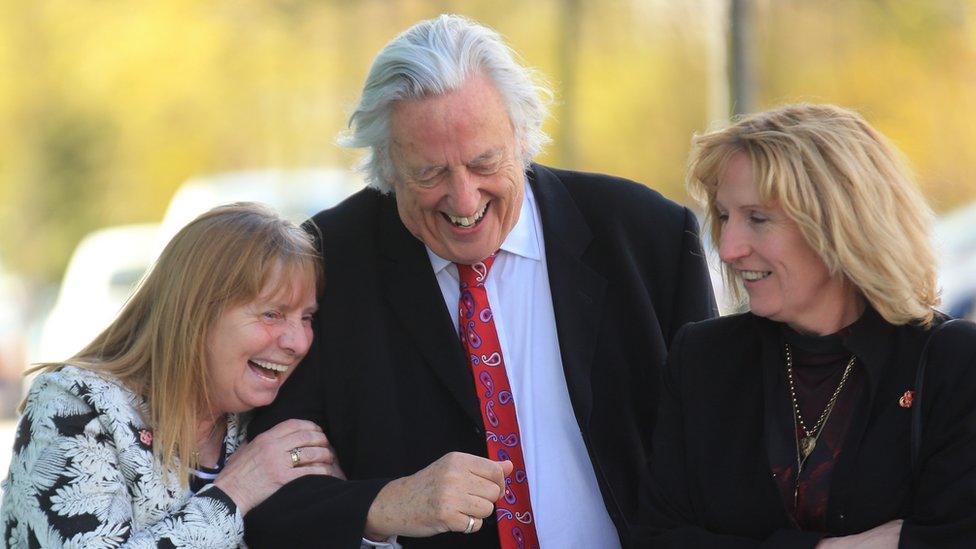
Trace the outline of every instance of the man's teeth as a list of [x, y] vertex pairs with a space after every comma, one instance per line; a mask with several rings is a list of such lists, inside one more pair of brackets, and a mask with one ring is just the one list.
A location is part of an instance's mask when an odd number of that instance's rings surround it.
[[471, 227], [483, 217], [489, 204], [487, 202], [474, 216], [466, 217], [455, 216], [448, 214], [446, 214], [452, 223], [458, 226], [465, 228]]
[[772, 274], [770, 271], [740, 271], [740, 274], [744, 280], [749, 281], [756, 281], [767, 277]]
[[288, 366], [270, 362], [253, 359], [250, 361], [262, 368], [278, 372], [285, 372], [288, 370]]

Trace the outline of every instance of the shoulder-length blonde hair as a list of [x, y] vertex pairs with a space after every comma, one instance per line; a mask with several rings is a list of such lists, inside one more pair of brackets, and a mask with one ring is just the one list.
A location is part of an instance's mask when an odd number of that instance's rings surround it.
[[[706, 209], [707, 224], [716, 246], [722, 233], [715, 201], [717, 189], [731, 158], [740, 152], [748, 156], [762, 202], [779, 205], [798, 227], [808, 244], [818, 253], [831, 274], [842, 274], [888, 322], [899, 325], [912, 322], [928, 326], [939, 300], [936, 282], [936, 260], [928, 237], [933, 216], [899, 151], [857, 113], [833, 105], [794, 104], [744, 117], [727, 128], [694, 137], [687, 175], [687, 189]], [[725, 265], [725, 278], [734, 295], [741, 296], [740, 283], [732, 269]]]
[[[205, 359], [208, 337], [216, 321], [226, 308], [258, 298], [277, 272], [284, 284], [313, 284], [319, 296], [323, 285], [322, 265], [311, 235], [266, 207], [253, 203], [237, 203], [215, 208], [199, 216], [175, 235], [113, 323], [66, 363], [107, 374], [147, 400], [150, 417], [145, 418], [154, 431], [153, 452], [167, 469], [177, 471], [185, 483], [188, 467], [196, 466], [197, 428], [211, 402], [210, 385]], [[55, 370], [63, 364], [44, 364], [34, 370]]]

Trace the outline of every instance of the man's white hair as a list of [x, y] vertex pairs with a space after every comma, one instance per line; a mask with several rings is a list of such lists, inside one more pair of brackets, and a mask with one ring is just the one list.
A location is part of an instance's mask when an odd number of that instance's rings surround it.
[[365, 82], [361, 98], [349, 120], [349, 129], [338, 139], [341, 146], [352, 148], [368, 148], [367, 152], [358, 164], [358, 169], [363, 172], [368, 185], [386, 193], [392, 192], [395, 173], [390, 155], [390, 116], [395, 102], [438, 95], [459, 89], [472, 75], [483, 73], [491, 80], [501, 95], [514, 130], [520, 157], [527, 166], [550, 139], [542, 129], [553, 94], [535, 71], [520, 64], [514, 51], [506, 45], [498, 33], [465, 17], [445, 14], [416, 24], [389, 42], [376, 57]]

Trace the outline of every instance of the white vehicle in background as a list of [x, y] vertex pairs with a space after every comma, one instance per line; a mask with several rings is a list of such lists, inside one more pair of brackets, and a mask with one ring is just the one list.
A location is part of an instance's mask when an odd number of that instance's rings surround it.
[[138, 282], [169, 240], [184, 226], [202, 213], [218, 205], [241, 201], [262, 202], [298, 224], [321, 210], [332, 206], [362, 187], [362, 181], [347, 171], [335, 169], [303, 169], [299, 170], [260, 170], [228, 173], [191, 179], [182, 185], [173, 196], [161, 224], [128, 225], [103, 229], [89, 234], [78, 246], [65, 273], [56, 303], [43, 326], [40, 343], [32, 362], [55, 362], [64, 360], [77, 352], [108, 326], [118, 313]]
[[32, 362], [57, 362], [65, 360], [79, 351], [104, 329], [116, 316], [156, 256], [155, 247], [159, 225], [154, 223], [116, 226], [95, 231], [83, 238], [76, 248], [66, 269], [55, 304], [43, 324], [39, 346]]
[[944, 215], [936, 224], [933, 238], [939, 259], [939, 286], [942, 290], [942, 310], [955, 317], [964, 317], [976, 321], [976, 202]]
[[159, 234], [158, 247], [159, 252], [176, 232], [199, 215], [216, 206], [236, 202], [259, 202], [271, 207], [290, 220], [300, 223], [322, 210], [335, 205], [364, 186], [362, 179], [349, 171], [330, 168], [309, 168], [292, 170], [257, 170], [225, 173], [190, 179], [176, 191], [165, 213]]

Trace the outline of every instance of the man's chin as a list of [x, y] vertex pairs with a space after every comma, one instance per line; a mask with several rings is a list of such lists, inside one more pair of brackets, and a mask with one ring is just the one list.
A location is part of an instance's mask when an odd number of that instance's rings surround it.
[[470, 265], [481, 261], [499, 249], [501, 243], [496, 243], [485, 238], [483, 234], [466, 241], [463, 237], [459, 238], [445, 238], [434, 246], [428, 245], [435, 254], [442, 258], [454, 263]]
[[436, 254], [454, 263], [470, 265], [482, 261], [496, 251], [496, 247], [490, 246], [479, 246], [478, 248], [470, 249], [453, 249], [445, 250], [447, 255]]

